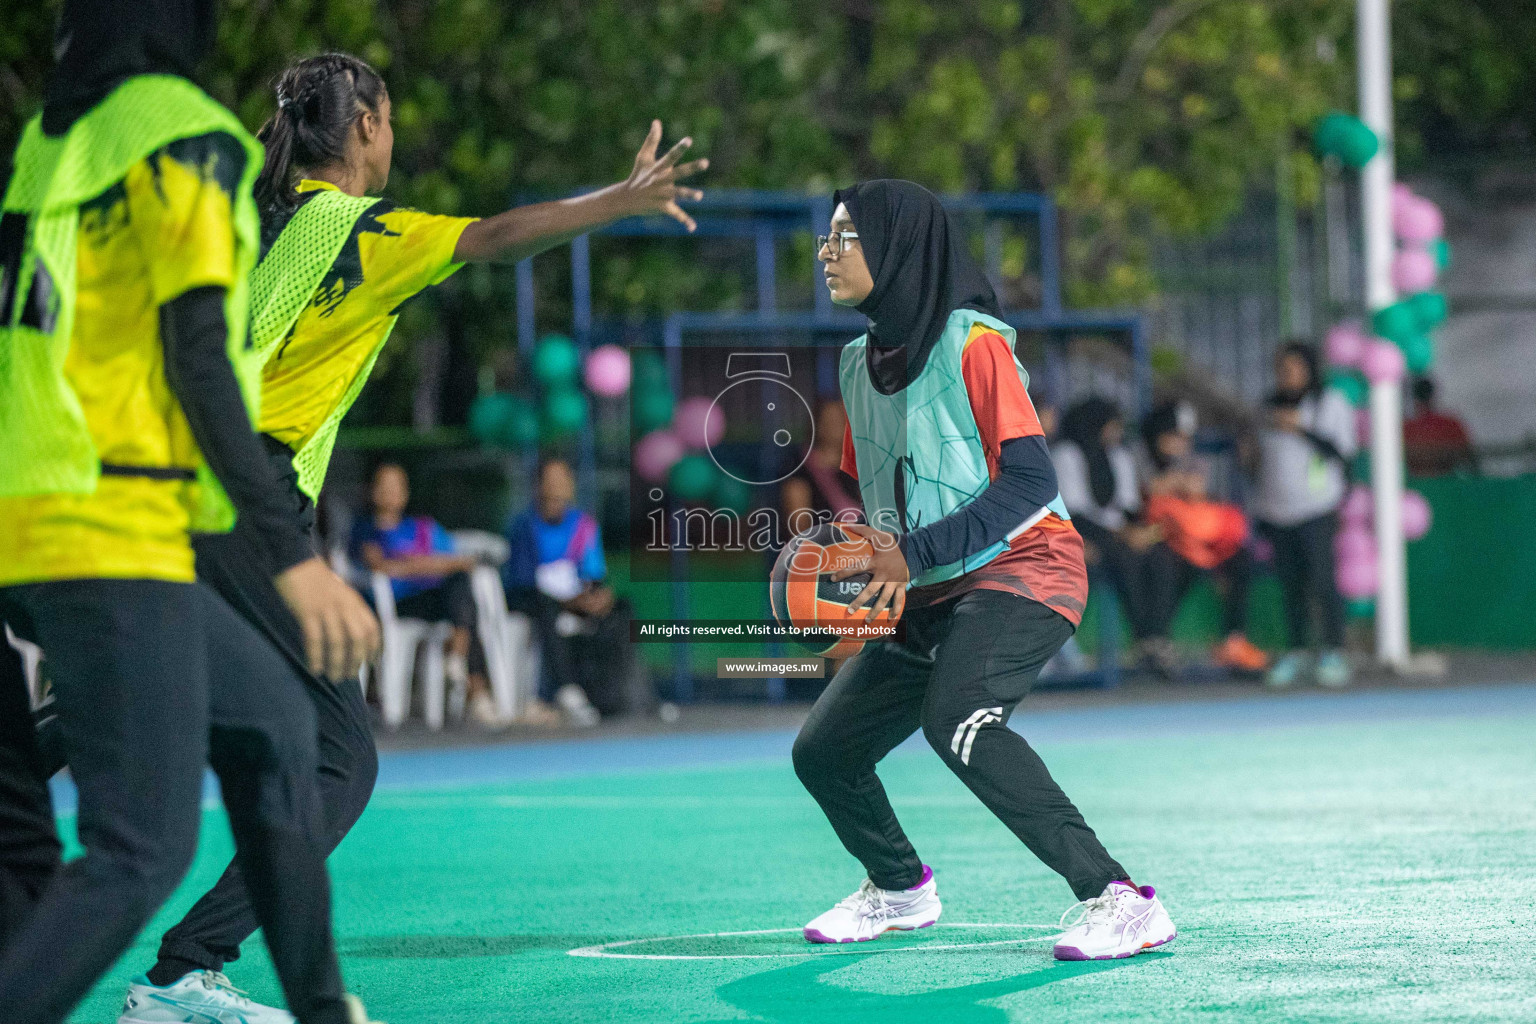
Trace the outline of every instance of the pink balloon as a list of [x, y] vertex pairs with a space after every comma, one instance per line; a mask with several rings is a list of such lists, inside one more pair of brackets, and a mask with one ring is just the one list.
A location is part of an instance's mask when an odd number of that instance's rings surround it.
[[1428, 290], [1436, 281], [1439, 269], [1438, 264], [1434, 256], [1426, 250], [1418, 248], [1406, 248], [1399, 251], [1394, 258], [1391, 269], [1391, 274], [1394, 287], [1401, 294], [1412, 294]]
[[726, 426], [724, 414], [708, 397], [690, 397], [677, 406], [674, 421], [674, 429], [677, 435], [688, 448], [702, 450], [711, 447], [723, 438]]
[[1325, 350], [1327, 361], [1332, 365], [1350, 367], [1358, 367], [1368, 341], [1358, 324], [1351, 322], [1343, 322], [1330, 327], [1325, 338]]
[[1438, 206], [1429, 200], [1415, 196], [1408, 202], [1402, 203], [1394, 213], [1393, 220], [1394, 231], [1403, 242], [1408, 243], [1426, 244], [1440, 237], [1443, 232], [1443, 216]]
[[1348, 561], [1340, 561], [1336, 567], [1336, 581], [1340, 594], [1350, 600], [1358, 600], [1375, 595], [1378, 589], [1378, 568], [1374, 557], [1359, 558]]
[[1433, 515], [1431, 507], [1423, 495], [1416, 491], [1406, 490], [1402, 497], [1402, 524], [1405, 537], [1411, 541], [1420, 539], [1428, 532], [1432, 524]]
[[1357, 445], [1368, 446], [1371, 438], [1371, 421], [1369, 409], [1356, 409], [1355, 414], [1355, 424]]
[[1395, 383], [1401, 380], [1406, 371], [1406, 363], [1402, 351], [1393, 343], [1378, 339], [1369, 342], [1361, 359], [1360, 367], [1367, 379], [1374, 383]]
[[1362, 523], [1348, 526], [1336, 535], [1334, 541], [1334, 548], [1336, 560], [1341, 563], [1369, 560], [1375, 557], [1375, 538]]
[[631, 366], [629, 352], [615, 345], [604, 345], [593, 350], [587, 358], [584, 370], [584, 378], [589, 390], [597, 395], [605, 397], [618, 397], [628, 390], [631, 380]]
[[1373, 498], [1370, 490], [1362, 485], [1356, 485], [1350, 489], [1340, 509], [1340, 514], [1347, 531], [1351, 529], [1367, 530], [1373, 515]]
[[664, 482], [673, 465], [685, 455], [686, 449], [681, 440], [669, 430], [662, 429], [645, 434], [635, 446], [633, 456], [634, 469], [643, 480], [652, 483]]
[[1417, 197], [1409, 186], [1402, 182], [1395, 182], [1391, 191], [1392, 209], [1394, 216], [1401, 205]]

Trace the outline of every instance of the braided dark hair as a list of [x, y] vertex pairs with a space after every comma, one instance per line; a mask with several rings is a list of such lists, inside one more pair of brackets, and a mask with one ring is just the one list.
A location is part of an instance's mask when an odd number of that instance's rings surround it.
[[344, 160], [349, 130], [364, 110], [377, 113], [387, 94], [382, 78], [366, 62], [347, 54], [329, 53], [299, 60], [288, 67], [275, 82], [278, 108], [257, 133], [266, 150], [265, 163], [253, 191], [262, 213], [289, 214], [297, 204], [293, 177], [295, 167], [312, 168]]

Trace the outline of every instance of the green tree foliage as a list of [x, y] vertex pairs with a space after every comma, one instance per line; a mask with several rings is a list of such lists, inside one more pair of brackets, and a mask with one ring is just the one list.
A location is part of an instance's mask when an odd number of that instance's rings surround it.
[[1019, 0], [893, 0], [879, 7], [866, 86], [879, 113], [872, 130], [871, 153], [885, 167], [944, 188], [1039, 189], [1057, 196], [1064, 216], [1070, 300], [1088, 305], [1141, 301], [1153, 288], [1148, 262], [1147, 229], [1185, 233], [1212, 228], [1239, 209], [1244, 193], [1288, 156], [1304, 197], [1315, 185], [1316, 169], [1306, 152], [1306, 129], [1336, 98], [1345, 70], [1330, 58], [1334, 42], [1348, 27], [1350, 5], [1330, 0], [1060, 0], [1027, 4]]
[[[1213, 228], [1238, 208], [1247, 189], [1273, 185], [1277, 166], [1302, 203], [1317, 186], [1306, 130], [1330, 106], [1352, 107], [1353, 4], [1347, 0], [798, 0], [389, 0], [229, 0], [206, 84], [254, 129], [273, 110], [270, 82], [289, 58], [334, 48], [358, 53], [382, 71], [393, 95], [398, 148], [390, 197], [440, 213], [482, 214], [501, 210], [516, 197], [535, 198], [613, 180], [625, 172], [652, 116], [665, 120], [669, 139], [689, 133], [713, 163], [705, 186], [825, 189], [860, 176], [906, 175], [937, 189], [1045, 190], [1060, 200], [1067, 250], [1068, 300], [1095, 305], [1141, 301], [1154, 290], [1147, 239], [1155, 231], [1192, 232]], [[1405, 145], [1442, 137], [1487, 139], [1536, 122], [1536, 96], [1526, 69], [1534, 31], [1512, 6], [1485, 0], [1405, 0], [1395, 5]], [[638, 317], [681, 305], [704, 308], [743, 303], [751, 288], [729, 255], [695, 242], [661, 245], [603, 241], [595, 251], [594, 284], [600, 314]], [[406, 386], [370, 390], [369, 406], [384, 420], [408, 418], [411, 341], [445, 329], [480, 356], [511, 343], [515, 318], [508, 270], [471, 267], [433, 302], [410, 307], [383, 369]], [[36, 110], [48, 64], [55, 2], [0, 0], [0, 147], [8, 157], [23, 119]], [[562, 260], [541, 261], [541, 328], [564, 329]]]
[[1402, 0], [1394, 5], [1394, 88], [1397, 105], [1397, 153], [1400, 164], [1411, 168], [1433, 158], [1518, 152], [1527, 155], [1536, 138], [1536, 68], [1531, 59], [1536, 50], [1536, 18], [1529, 3], [1507, 0]]

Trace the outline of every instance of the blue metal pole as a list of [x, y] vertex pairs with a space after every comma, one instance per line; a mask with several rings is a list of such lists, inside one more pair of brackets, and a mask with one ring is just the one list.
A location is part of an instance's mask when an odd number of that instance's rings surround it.
[[758, 307], [761, 311], [770, 312], [776, 310], [776, 260], [775, 237], [771, 224], [763, 223], [757, 227], [755, 238], [756, 272], [757, 278]]
[[[817, 260], [815, 266], [814, 311], [819, 316], [832, 316], [832, 305], [829, 293], [825, 284], [824, 269]], [[813, 235], [825, 232], [829, 228], [832, 212], [830, 197], [819, 197], [811, 202], [811, 230]]]
[[[667, 521], [672, 528], [669, 532], [669, 551], [670, 593], [673, 619], [686, 620], [689, 616], [689, 562], [686, 549], [687, 539], [686, 528], [678, 536], [676, 513], [678, 507], [669, 493], [666, 504]], [[672, 647], [674, 694], [677, 703], [688, 703], [694, 699], [691, 643], [679, 642]], [[678, 317], [669, 317], [665, 327], [664, 344], [673, 394], [678, 394], [682, 383], [682, 331]]]
[[[573, 332], [578, 351], [585, 355], [591, 346], [592, 309], [589, 236], [584, 234], [572, 239], [571, 247], [573, 307]], [[595, 432], [590, 416], [582, 428], [578, 439], [577, 466], [578, 488], [581, 499], [589, 507], [595, 507], [598, 499], [597, 484]]]
[[521, 352], [526, 356], [531, 354], [535, 344], [535, 290], [532, 259], [528, 258], [517, 262], [516, 267], [516, 302], [518, 345]]
[[1042, 312], [1048, 317], [1058, 316], [1062, 309], [1060, 286], [1061, 254], [1056, 205], [1052, 199], [1042, 196], [1039, 214], [1040, 264], [1042, 292]]
[[589, 236], [584, 234], [572, 239], [571, 246], [574, 338], [580, 350], [585, 353], [589, 347], [592, 322], [591, 278]]

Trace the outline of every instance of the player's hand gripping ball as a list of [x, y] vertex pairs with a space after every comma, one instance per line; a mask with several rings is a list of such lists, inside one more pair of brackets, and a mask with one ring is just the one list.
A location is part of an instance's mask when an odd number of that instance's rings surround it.
[[770, 603], [777, 624], [809, 631], [799, 635], [795, 642], [813, 653], [832, 659], [848, 658], [859, 651], [867, 640], [854, 634], [855, 627], [865, 624], [895, 624], [903, 610], [906, 581], [905, 559], [887, 544], [884, 560], [896, 570], [887, 574], [901, 577], [887, 583], [883, 600], [876, 595], [881, 586], [870, 587], [875, 575], [868, 570], [880, 554], [870, 540], [878, 531], [854, 524], [822, 523], [794, 537], [780, 552], [770, 578]]

